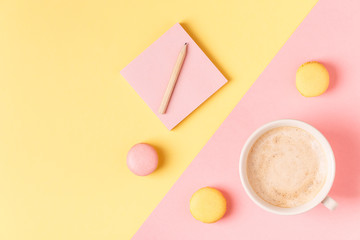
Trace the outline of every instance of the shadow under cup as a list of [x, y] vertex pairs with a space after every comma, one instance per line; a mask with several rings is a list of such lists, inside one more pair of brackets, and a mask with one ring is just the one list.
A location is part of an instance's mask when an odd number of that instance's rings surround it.
[[[282, 215], [291, 215], [303, 213], [313, 208], [323, 201], [325, 206], [332, 210], [336, 208], [336, 202], [327, 196], [332, 186], [335, 175], [335, 158], [331, 147], [326, 139], [317, 129], [306, 123], [298, 120], [286, 119], [282, 119], [265, 124], [256, 130], [247, 140], [242, 150], [240, 157], [239, 169], [241, 181], [246, 192], [252, 201], [265, 210], [274, 213]], [[312, 200], [300, 206], [289, 208], [278, 207], [267, 202], [257, 195], [250, 185], [247, 174], [247, 160], [249, 152], [256, 141], [260, 137], [265, 133], [272, 129], [280, 127], [296, 127], [304, 130], [313, 135], [322, 146], [327, 160], [327, 174], [324, 185]]]

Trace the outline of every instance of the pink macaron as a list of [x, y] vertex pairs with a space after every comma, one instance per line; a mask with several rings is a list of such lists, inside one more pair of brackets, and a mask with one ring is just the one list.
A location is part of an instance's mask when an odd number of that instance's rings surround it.
[[139, 176], [145, 176], [150, 174], [154, 171], [155, 171], [158, 165], [158, 155], [155, 149], [155, 148], [148, 144], [144, 143], [141, 143], [134, 145], [129, 151], [127, 155], [127, 164], [129, 169], [135, 174]]

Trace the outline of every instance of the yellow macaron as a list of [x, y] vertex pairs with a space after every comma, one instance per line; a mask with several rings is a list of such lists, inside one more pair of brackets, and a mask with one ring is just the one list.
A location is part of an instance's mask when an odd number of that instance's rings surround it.
[[210, 187], [204, 187], [195, 192], [192, 197], [190, 201], [190, 211], [193, 217], [198, 220], [205, 223], [213, 223], [221, 219], [224, 215], [227, 207], [226, 200], [222, 193], [218, 190], [214, 188]]
[[327, 89], [329, 85], [329, 74], [326, 68], [322, 64], [318, 62], [312, 61], [313, 62], [308, 62], [300, 66], [297, 71], [296, 76], [296, 86], [298, 90], [303, 96], [308, 97], [313, 97], [318, 96], [324, 93]]

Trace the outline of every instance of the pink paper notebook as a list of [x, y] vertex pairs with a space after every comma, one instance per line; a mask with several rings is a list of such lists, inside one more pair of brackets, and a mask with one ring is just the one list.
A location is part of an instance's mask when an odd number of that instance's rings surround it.
[[[225, 78], [187, 33], [180, 24], [176, 24], [171, 28], [120, 72], [124, 77], [169, 130], [173, 128], [179, 123], [222, 86], [228, 81]], [[158, 110], [179, 53], [185, 42], [189, 43], [187, 50], [187, 54], [167, 110], [166, 114], [159, 114]]]
[[[136, 234], [134, 240], [153, 240], [213, 239], [280, 240], [284, 239], [301, 240], [305, 239], [350, 240], [360, 240], [360, 66], [360, 34], [358, 30], [360, 22], [360, 1], [321, 0], [292, 36], [218, 130], [194, 160]], [[320, 205], [306, 213], [294, 216], [281, 216], [266, 212], [251, 201], [243, 189], [239, 175], [239, 159], [241, 150], [246, 140], [252, 132], [265, 123], [282, 118], [292, 118], [305, 121], [319, 129], [329, 141], [334, 151], [336, 162], [336, 177], [330, 194], [339, 204], [338, 208], [332, 212]], [[228, 201], [228, 211], [223, 219], [213, 224], [204, 224], [194, 219], [189, 210], [189, 201], [194, 191], [205, 186], [213, 186], [223, 191]], [[321, 61], [328, 68], [331, 80], [330, 87], [325, 94], [314, 98], [304, 98], [295, 88], [295, 72], [302, 63], [313, 60]]]

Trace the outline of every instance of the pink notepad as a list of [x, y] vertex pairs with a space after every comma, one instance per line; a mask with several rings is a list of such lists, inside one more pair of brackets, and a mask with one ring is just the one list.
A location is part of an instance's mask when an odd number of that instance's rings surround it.
[[[121, 73], [129, 83], [170, 131], [173, 128], [179, 123], [222, 86], [228, 81], [225, 78], [187, 33], [180, 24], [176, 24], [171, 28], [149, 47], [123, 69]], [[158, 110], [173, 69], [179, 53], [185, 42], [189, 43], [185, 60], [167, 110], [166, 114], [159, 114]]]

